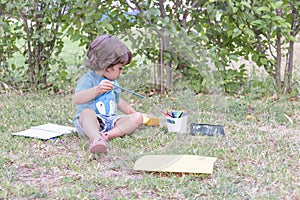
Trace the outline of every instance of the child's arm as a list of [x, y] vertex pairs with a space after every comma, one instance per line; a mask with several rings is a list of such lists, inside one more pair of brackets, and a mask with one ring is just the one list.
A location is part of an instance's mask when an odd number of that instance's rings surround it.
[[112, 89], [113, 89], [113, 82], [111, 82], [107, 80], [102, 80], [99, 85], [93, 87], [88, 89], [79, 91], [74, 94], [73, 99], [73, 103], [77, 105], [78, 104], [82, 104], [86, 103], [95, 98], [100, 94], [104, 93]]
[[122, 99], [120, 99], [119, 103], [117, 105], [118, 108], [122, 113], [127, 114], [131, 114], [136, 112], [133, 107], [128, 104], [127, 102]]

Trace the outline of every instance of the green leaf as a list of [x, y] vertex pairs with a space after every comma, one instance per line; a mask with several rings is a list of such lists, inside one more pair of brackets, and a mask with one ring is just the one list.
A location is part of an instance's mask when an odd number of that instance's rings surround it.
[[256, 54], [256, 53], [252, 56], [252, 60], [255, 62], [257, 62], [259, 59], [259, 54]]
[[274, 5], [274, 9], [276, 9], [282, 6], [283, 4], [283, 2], [281, 1], [276, 1]]
[[272, 17], [273, 21], [283, 21], [283, 18], [279, 16], [276, 16]]
[[238, 61], [238, 57], [236, 55], [232, 54], [230, 55], [229, 56], [229, 57], [231, 60]]
[[275, 10], [276, 9], [280, 7], [283, 3], [282, 1], [277, 1], [274, 3], [275, 2], [270, 2], [271, 7]]
[[232, 38], [236, 38], [237, 36], [241, 35], [241, 30], [240, 30], [237, 28], [236, 27], [233, 31], [233, 33]]
[[245, 32], [246, 34], [251, 36], [254, 37], [255, 35], [254, 31], [250, 29], [246, 29]]
[[260, 58], [260, 63], [264, 65], [267, 64], [267, 59], [265, 58]]
[[30, 38], [34, 39], [38, 39], [40, 36], [37, 34], [35, 34]]
[[104, 25], [107, 30], [112, 31], [114, 30], [114, 27], [109, 23], [105, 23]]
[[249, 8], [250, 10], [252, 8], [250, 4], [247, 2], [242, 2], [242, 6], [243, 5]]
[[266, 11], [270, 11], [270, 8], [268, 7], [262, 6], [264, 7], [260, 7], [255, 11], [259, 12]]
[[250, 23], [250, 24], [256, 26], [264, 24], [264, 21], [260, 19], [256, 20], [255, 20], [251, 22]]
[[297, 41], [296, 37], [289, 35], [287, 35], [288, 40], [295, 42]]
[[270, 19], [272, 18], [268, 15], [264, 15], [260, 18], [266, 19]]

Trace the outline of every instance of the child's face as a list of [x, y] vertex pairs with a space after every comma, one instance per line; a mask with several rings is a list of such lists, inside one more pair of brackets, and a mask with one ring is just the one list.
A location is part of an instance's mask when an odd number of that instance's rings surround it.
[[117, 79], [121, 74], [123, 69], [123, 64], [117, 64], [112, 67], [107, 68], [104, 73], [103, 76], [110, 80], [112, 80], [112, 81]]

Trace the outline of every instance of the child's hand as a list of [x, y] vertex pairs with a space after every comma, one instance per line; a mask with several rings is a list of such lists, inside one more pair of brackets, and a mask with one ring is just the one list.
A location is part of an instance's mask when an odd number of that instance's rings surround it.
[[104, 93], [113, 89], [113, 82], [106, 80], [101, 81], [96, 87], [97, 87], [97, 90], [99, 93], [100, 94]]

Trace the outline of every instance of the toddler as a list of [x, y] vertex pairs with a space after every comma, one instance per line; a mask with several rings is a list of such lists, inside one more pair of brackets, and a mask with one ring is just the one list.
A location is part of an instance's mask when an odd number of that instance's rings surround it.
[[[120, 97], [121, 90], [114, 85], [118, 86], [117, 78], [121, 75], [124, 66], [130, 63], [132, 58], [132, 54], [124, 43], [123, 43], [115, 37], [108, 35], [101, 35], [92, 41], [88, 49], [86, 62], [84, 62], [84, 66], [91, 69], [80, 78], [75, 89], [75, 93], [73, 97], [73, 103], [77, 105], [77, 112], [73, 122], [76, 129], [79, 134], [88, 136], [89, 140], [89, 149], [91, 153], [102, 153], [107, 152], [107, 141], [113, 138], [122, 136], [133, 133], [135, 130], [143, 124], [143, 114], [137, 111]], [[117, 115], [117, 110], [118, 110], [127, 115]]]

